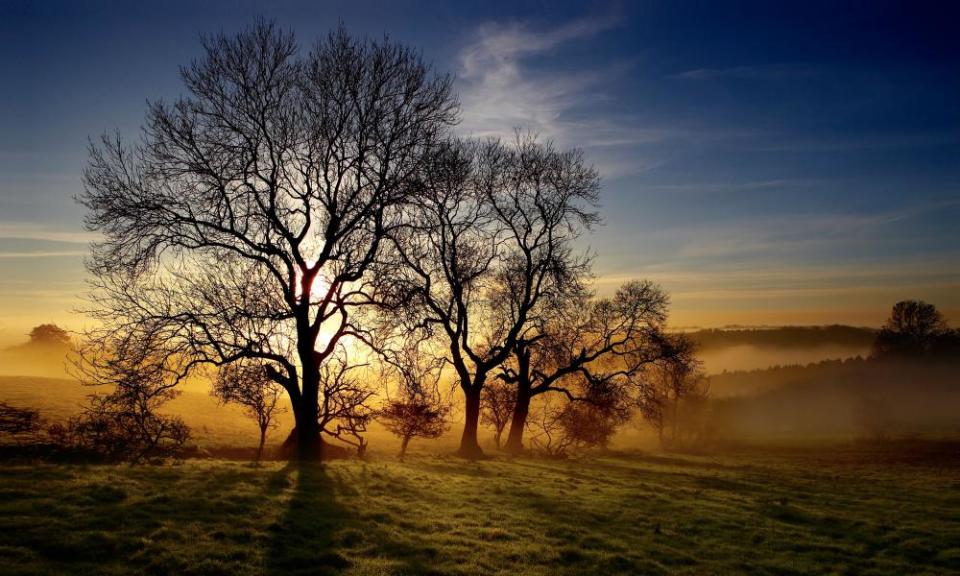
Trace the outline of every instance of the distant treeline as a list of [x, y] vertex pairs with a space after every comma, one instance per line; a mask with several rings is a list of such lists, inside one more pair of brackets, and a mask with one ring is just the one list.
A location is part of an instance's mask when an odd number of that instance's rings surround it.
[[827, 326], [790, 326], [771, 328], [729, 329], [707, 329], [688, 333], [689, 337], [697, 344], [700, 350], [706, 350], [745, 345], [776, 348], [806, 348], [820, 346], [837, 345], [869, 348], [873, 343], [877, 333], [875, 329], [840, 325], [831, 325]]

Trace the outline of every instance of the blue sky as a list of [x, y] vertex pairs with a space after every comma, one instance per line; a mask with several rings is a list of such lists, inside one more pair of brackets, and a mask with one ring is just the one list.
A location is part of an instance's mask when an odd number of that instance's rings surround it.
[[925, 298], [960, 319], [960, 38], [955, 32], [960, 4], [949, 2], [632, 2], [628, 3], [492, 2], [10, 2], [0, 2], [0, 267], [0, 340], [17, 338], [35, 322], [52, 320], [78, 327], [82, 320], [69, 314], [83, 288], [82, 256], [90, 238], [81, 229], [82, 210], [70, 199], [79, 191], [87, 138], [114, 129], [136, 137], [147, 99], [174, 98], [181, 92], [177, 69], [199, 54], [199, 34], [239, 30], [261, 15], [295, 29], [304, 45], [341, 21], [355, 34], [389, 36], [417, 47], [440, 70], [455, 73], [463, 108], [463, 134], [509, 134], [515, 125], [533, 130], [563, 146], [581, 146], [603, 174], [603, 227], [590, 237], [601, 292], [630, 277], [650, 277], [672, 292], [677, 325], [879, 323], [897, 298]]

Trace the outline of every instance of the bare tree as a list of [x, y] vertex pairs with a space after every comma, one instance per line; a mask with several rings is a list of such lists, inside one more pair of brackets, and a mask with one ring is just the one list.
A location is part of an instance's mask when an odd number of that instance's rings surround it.
[[501, 448], [502, 435], [513, 415], [517, 397], [517, 391], [515, 387], [504, 382], [495, 380], [490, 382], [485, 386], [481, 396], [481, 423], [494, 427], [494, 440], [497, 450]]
[[405, 399], [397, 399], [389, 400], [379, 413], [379, 418], [386, 428], [401, 439], [400, 461], [404, 460], [409, 443], [414, 438], [438, 438], [447, 430], [446, 419], [449, 413], [449, 406], [416, 397]]
[[222, 34], [203, 40], [204, 56], [180, 71], [188, 95], [172, 103], [150, 103], [141, 141], [129, 148], [116, 135], [91, 146], [81, 203], [88, 208], [87, 229], [104, 234], [88, 264], [94, 279], [94, 315], [107, 330], [135, 333], [147, 324], [162, 333], [168, 354], [185, 359], [183, 377], [201, 365], [223, 366], [248, 359], [263, 363], [270, 377], [287, 391], [296, 421], [298, 457], [315, 458], [321, 455], [321, 431], [335, 422], [320, 423], [320, 409], [323, 368], [343, 341], [367, 338], [357, 313], [377, 298], [370, 283], [370, 270], [381, 254], [382, 240], [404, 222], [405, 209], [433, 144], [456, 119], [457, 107], [448, 76], [434, 76], [415, 52], [389, 41], [357, 41], [340, 28], [315, 44], [310, 53], [302, 54], [293, 35], [263, 21], [234, 36]]
[[161, 414], [159, 409], [180, 394], [176, 388], [190, 361], [163, 352], [163, 334], [156, 326], [142, 325], [135, 330], [112, 333], [100, 332], [99, 337], [86, 340], [74, 362], [74, 372], [82, 384], [100, 389], [106, 388], [106, 392], [92, 394], [84, 414], [51, 431], [60, 441], [111, 459], [124, 459], [136, 462], [147, 458], [179, 455], [189, 437], [189, 429], [180, 418]]
[[[551, 305], [515, 341], [511, 359], [500, 367], [499, 378], [516, 386], [516, 399], [506, 449], [514, 453], [520, 453], [531, 400], [544, 393], [559, 393], [574, 401], [590, 401], [589, 395], [601, 390], [636, 396], [642, 393], [643, 383], [641, 376], [645, 367], [656, 361], [676, 355], [678, 351], [664, 332], [668, 300], [666, 294], [656, 285], [648, 281], [634, 281], [624, 284], [612, 298], [593, 299], [586, 290], [574, 286], [550, 301]], [[587, 407], [573, 408], [566, 418], [573, 418], [580, 410], [586, 416], [590, 411]]]
[[402, 331], [392, 333], [393, 338], [381, 342], [378, 348], [382, 361], [383, 379], [394, 383], [393, 390], [388, 384], [387, 389], [389, 396], [377, 417], [386, 428], [401, 439], [399, 459], [403, 462], [410, 441], [415, 438], [426, 438], [431, 439], [439, 437], [447, 430], [447, 422], [451, 409], [449, 402], [445, 401], [439, 385], [445, 360], [429, 350], [429, 342], [415, 331]]
[[212, 393], [222, 403], [232, 403], [241, 406], [250, 418], [256, 421], [259, 432], [259, 440], [256, 458], [258, 463], [262, 458], [268, 430], [278, 426], [274, 416], [286, 410], [279, 403], [284, 394], [283, 388], [269, 377], [263, 365], [252, 363], [235, 363], [223, 367], [219, 372], [215, 381]]
[[320, 369], [321, 399], [318, 411], [318, 420], [322, 431], [330, 437], [354, 447], [357, 456], [364, 457], [367, 446], [365, 435], [368, 426], [377, 413], [373, 404], [378, 391], [372, 378], [363, 378], [361, 373], [368, 365], [364, 363], [351, 363], [348, 351], [342, 344], [336, 352]]
[[574, 445], [574, 440], [566, 434], [562, 423], [568, 403], [558, 398], [545, 397], [532, 411], [529, 418], [525, 419], [525, 425], [530, 433], [530, 441], [536, 451], [548, 457], [555, 458], [562, 458], [568, 456], [568, 450]]
[[574, 253], [572, 242], [598, 219], [594, 211], [599, 180], [595, 171], [586, 165], [579, 151], [561, 152], [530, 137], [519, 136], [512, 147], [496, 141], [477, 143], [452, 142], [436, 151], [422, 176], [422, 190], [417, 202], [412, 225], [392, 236], [394, 249], [406, 265], [396, 278], [398, 293], [404, 294], [412, 322], [435, 337], [440, 347], [449, 351], [447, 358], [465, 398], [465, 422], [458, 454], [468, 458], [483, 456], [477, 438], [482, 391], [492, 372], [510, 355], [515, 342], [543, 302], [543, 297], [565, 280], [571, 269], [587, 265], [587, 259]]

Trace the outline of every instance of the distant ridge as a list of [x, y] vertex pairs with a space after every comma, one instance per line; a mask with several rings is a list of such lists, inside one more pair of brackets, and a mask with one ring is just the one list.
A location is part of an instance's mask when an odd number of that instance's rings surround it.
[[770, 348], [808, 348], [822, 346], [870, 347], [876, 335], [876, 330], [871, 328], [840, 325], [823, 326], [737, 327], [706, 329], [686, 332], [702, 351], [737, 346], [752, 346]]

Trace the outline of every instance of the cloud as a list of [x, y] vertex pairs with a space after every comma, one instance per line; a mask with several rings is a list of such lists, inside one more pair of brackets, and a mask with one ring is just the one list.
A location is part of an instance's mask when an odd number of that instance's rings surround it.
[[91, 232], [60, 229], [37, 223], [23, 222], [0, 222], [0, 239], [30, 240], [79, 244], [88, 244], [101, 238], [100, 234]]
[[[744, 265], [761, 266], [771, 262], [831, 262], [863, 256], [882, 254], [891, 258], [908, 246], [923, 247], [923, 253], [945, 253], [956, 249], [938, 239], [939, 229], [927, 225], [931, 218], [939, 218], [960, 209], [960, 198], [948, 198], [903, 206], [889, 210], [860, 213], [755, 214], [714, 221], [700, 221], [651, 230], [638, 229], [616, 233], [603, 239], [610, 250], [601, 251], [614, 260], [639, 254], [647, 263], [658, 262], [692, 265], [702, 268], [726, 267]], [[642, 252], [634, 247], [646, 247]]]
[[[667, 288], [683, 323], [726, 322], [734, 322], [745, 311], [762, 318], [762, 310], [776, 308], [780, 319], [804, 311], [813, 323], [852, 321], [853, 316], [835, 315], [829, 310], [860, 310], [858, 318], [874, 317], [880, 322], [892, 303], [909, 297], [929, 300], [946, 309], [960, 309], [960, 253], [956, 246], [944, 245], [920, 224], [932, 215], [960, 208], [960, 199], [955, 198], [917, 204], [868, 214], [833, 213], [744, 218], [708, 225], [687, 226], [615, 239], [614, 245], [645, 247], [626, 251], [598, 263], [597, 291], [608, 295], [627, 279], [648, 278]], [[927, 246], [924, 250], [903, 250], [904, 245]]]
[[815, 69], [809, 66], [790, 64], [773, 64], [775, 65], [743, 66], [724, 68], [702, 68], [689, 70], [669, 76], [668, 78], [686, 80], [731, 79], [772, 79], [810, 76], [816, 74]]
[[77, 250], [75, 251], [24, 251], [20, 252], [6, 251], [0, 251], [0, 259], [9, 259], [20, 258], [24, 259], [39, 258], [68, 257], [79, 257], [87, 255], [87, 251], [81, 251]]
[[510, 138], [516, 128], [532, 131], [565, 147], [585, 148], [605, 178], [641, 172], [657, 166], [657, 161], [626, 152], [638, 146], [656, 143], [682, 135], [676, 130], [644, 125], [639, 119], [628, 114], [611, 114], [608, 105], [615, 100], [605, 88], [632, 68], [631, 62], [615, 62], [604, 67], [571, 68], [554, 58], [548, 67], [531, 62], [534, 58], [551, 56], [563, 48], [587, 40], [620, 24], [620, 17], [613, 14], [600, 17], [587, 17], [550, 29], [535, 29], [521, 22], [489, 23], [478, 28], [472, 40], [460, 53], [459, 89], [463, 106], [462, 132], [473, 136]]

